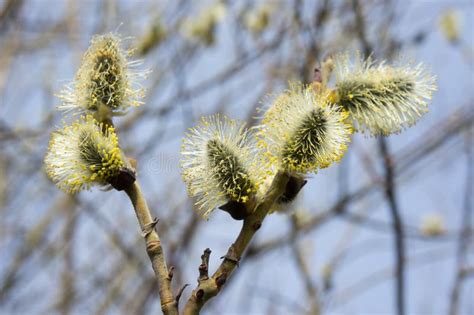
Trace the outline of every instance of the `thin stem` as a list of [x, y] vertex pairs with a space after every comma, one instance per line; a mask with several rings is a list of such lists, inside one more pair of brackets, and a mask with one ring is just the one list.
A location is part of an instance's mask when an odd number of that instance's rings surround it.
[[396, 191], [394, 179], [393, 164], [391, 160], [389, 150], [386, 142], [384, 138], [380, 138], [379, 147], [380, 145], [380, 152], [383, 158], [385, 169], [385, 195], [388, 202], [393, 224], [393, 229], [395, 236], [396, 262], [396, 306], [398, 315], [405, 315], [404, 286], [405, 288], [405, 255], [404, 232], [403, 225], [396, 197]]
[[172, 291], [171, 284], [172, 273], [170, 273], [165, 260], [165, 256], [161, 244], [159, 236], [155, 229], [157, 219], [153, 219], [153, 218], [141, 191], [140, 186], [136, 180], [134, 183], [125, 189], [125, 191], [129, 197], [133, 205], [141, 229], [146, 242], [146, 249], [152, 264], [153, 269], [159, 286], [159, 292], [162, 310], [165, 315], [179, 315], [178, 310], [177, 303]]
[[461, 231], [459, 238], [456, 259], [456, 268], [454, 284], [450, 295], [449, 308], [448, 315], [458, 315], [460, 306], [459, 303], [461, 297], [462, 285], [469, 272], [466, 272], [467, 256], [469, 245], [472, 241], [472, 235], [471, 226], [473, 211], [473, 204], [472, 189], [474, 181], [473, 155], [472, 142], [473, 129], [466, 131], [466, 141], [465, 150], [467, 159], [466, 160], [466, 166], [467, 170], [466, 175], [465, 184], [464, 203], [461, 218]]

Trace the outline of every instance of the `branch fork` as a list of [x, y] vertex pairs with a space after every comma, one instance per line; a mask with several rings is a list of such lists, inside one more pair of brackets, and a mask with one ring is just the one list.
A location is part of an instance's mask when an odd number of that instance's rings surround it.
[[275, 177], [262, 202], [256, 205], [252, 214], [244, 218], [242, 227], [240, 232], [234, 243], [230, 246], [219, 267], [210, 278], [207, 273], [210, 251], [205, 251], [201, 257], [202, 262], [199, 268], [200, 275], [198, 279], [198, 285], [193, 291], [185, 306], [184, 315], [197, 315], [208, 300], [217, 295], [230, 277], [239, 263], [240, 259], [247, 248], [255, 233], [259, 230], [263, 221], [273, 205], [283, 194], [290, 177], [289, 173], [283, 172], [278, 172]]

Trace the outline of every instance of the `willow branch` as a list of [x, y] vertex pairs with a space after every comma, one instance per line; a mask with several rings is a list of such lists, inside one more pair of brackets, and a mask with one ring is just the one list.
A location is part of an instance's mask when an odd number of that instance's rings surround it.
[[405, 315], [405, 300], [404, 296], [405, 280], [405, 252], [404, 231], [403, 224], [396, 196], [396, 190], [394, 178], [394, 168], [387, 144], [384, 138], [380, 138], [380, 152], [384, 160], [385, 172], [385, 194], [389, 207], [393, 223], [393, 229], [394, 235], [396, 256], [395, 260], [396, 264], [396, 272], [397, 276], [396, 281], [396, 306], [398, 315]]
[[158, 220], [153, 218], [141, 191], [140, 186], [136, 180], [132, 185], [125, 189], [125, 191], [129, 197], [132, 203], [141, 229], [146, 242], [146, 249], [152, 265], [158, 284], [162, 310], [165, 315], [178, 315], [178, 310], [176, 300], [173, 294], [171, 286], [171, 281], [172, 275], [167, 266], [164, 253], [159, 236], [155, 229]]
[[201, 275], [198, 281], [198, 285], [192, 293], [185, 307], [184, 312], [185, 315], [197, 315], [205, 304], [209, 300], [220, 292], [226, 282], [231, 276], [237, 266], [244, 252], [255, 234], [261, 226], [270, 209], [274, 203], [283, 193], [289, 178], [287, 173], [279, 172], [275, 177], [262, 202], [257, 205], [254, 212], [243, 220], [243, 224], [240, 232], [234, 243], [230, 246], [219, 267], [211, 277]]

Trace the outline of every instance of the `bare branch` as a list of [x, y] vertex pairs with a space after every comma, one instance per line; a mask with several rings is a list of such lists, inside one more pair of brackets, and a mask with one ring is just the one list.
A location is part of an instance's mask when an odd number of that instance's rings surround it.
[[166, 262], [165, 257], [159, 236], [155, 229], [156, 224], [158, 220], [153, 218], [145, 200], [143, 196], [138, 182], [135, 182], [127, 188], [125, 190], [131, 201], [134, 207], [139, 224], [146, 242], [146, 249], [151, 261], [153, 269], [155, 273], [159, 287], [159, 293], [161, 301], [161, 307], [164, 314], [169, 315], [178, 315], [177, 303], [172, 291], [171, 284], [171, 277]]

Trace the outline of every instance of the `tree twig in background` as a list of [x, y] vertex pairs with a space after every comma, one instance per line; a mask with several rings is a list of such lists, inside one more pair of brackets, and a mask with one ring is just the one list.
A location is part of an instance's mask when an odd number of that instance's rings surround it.
[[294, 259], [297, 266], [297, 269], [300, 274], [305, 287], [309, 302], [309, 314], [313, 315], [317, 315], [321, 314], [320, 303], [318, 294], [318, 290], [317, 286], [313, 283], [311, 274], [309, 270], [308, 266], [305, 260], [305, 253], [297, 243], [294, 243], [292, 246]]
[[396, 252], [396, 300], [397, 311], [398, 315], [405, 315], [405, 310], [404, 292], [405, 284], [405, 255], [404, 232], [403, 225], [396, 197], [396, 190], [393, 169], [393, 165], [386, 140], [380, 137], [379, 142], [380, 152], [384, 160], [385, 176], [385, 195], [389, 204], [390, 212], [392, 218]]
[[[404, 289], [405, 285], [405, 273], [404, 258], [405, 254], [404, 237], [403, 225], [396, 197], [396, 193], [394, 169], [386, 138], [379, 137], [379, 149], [383, 162], [385, 174], [385, 195], [390, 209], [390, 213], [392, 218], [396, 252], [395, 259], [397, 273], [396, 286], [396, 307], [398, 315], [405, 315]], [[367, 26], [363, 15], [361, 3], [357, 0], [352, 0], [352, 6], [355, 16], [356, 31], [363, 48], [363, 52], [366, 57], [373, 53], [373, 48], [367, 37]]]
[[466, 170], [465, 188], [463, 209], [461, 217], [461, 224], [462, 230], [459, 236], [456, 260], [456, 269], [454, 282], [450, 296], [449, 309], [448, 315], [455, 315], [459, 314], [459, 302], [461, 293], [461, 289], [464, 279], [470, 274], [465, 271], [467, 267], [467, 253], [469, 244], [472, 244], [472, 235], [473, 231], [471, 226], [473, 218], [473, 196], [472, 191], [474, 183], [473, 154], [473, 131], [471, 127], [470, 129], [466, 130], [465, 139], [466, 164], [467, 172]]

